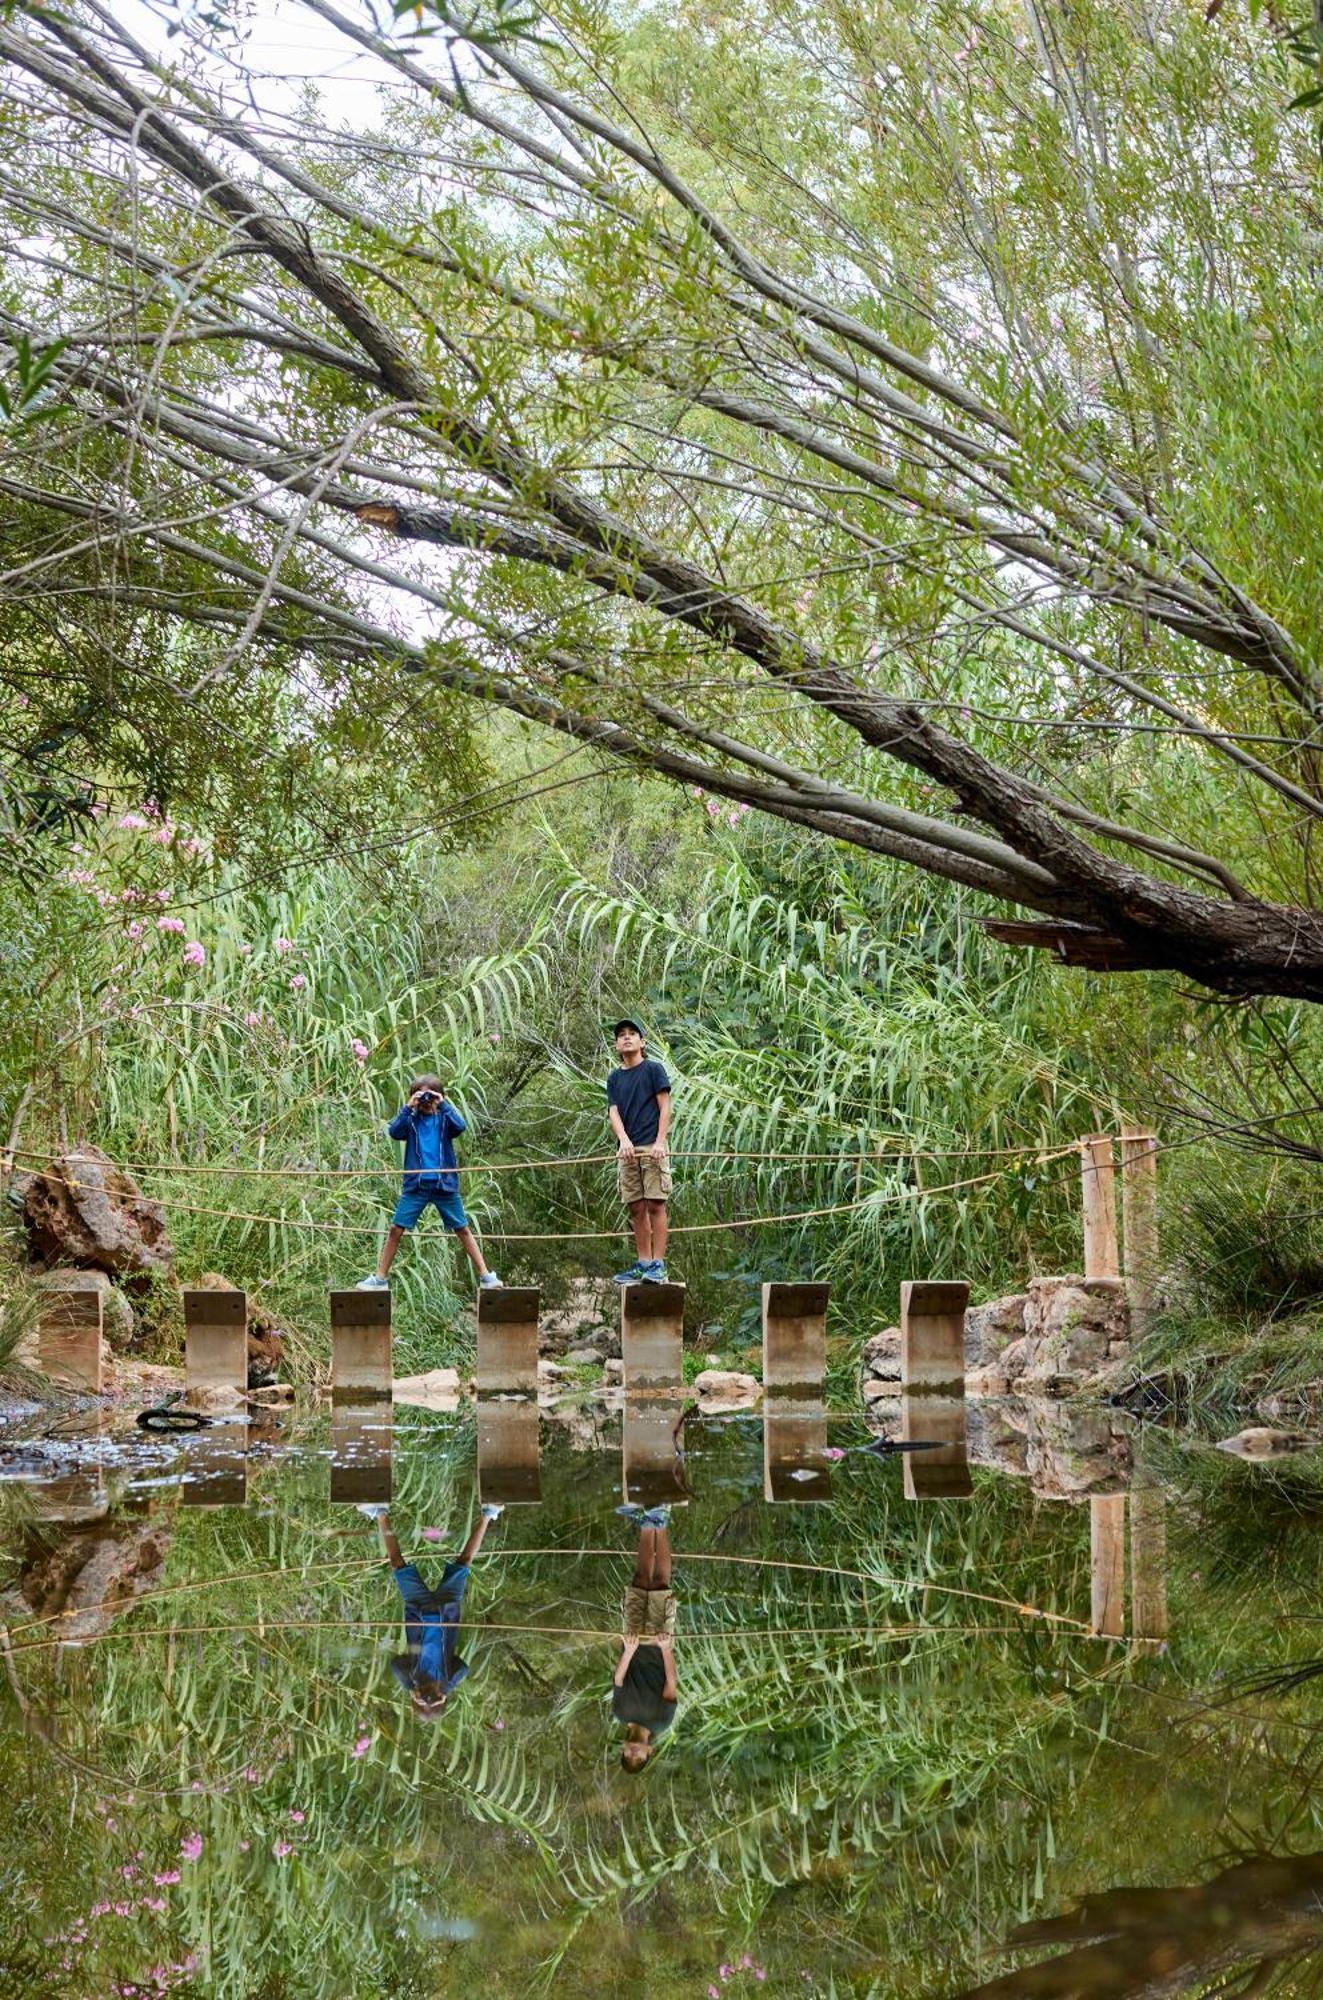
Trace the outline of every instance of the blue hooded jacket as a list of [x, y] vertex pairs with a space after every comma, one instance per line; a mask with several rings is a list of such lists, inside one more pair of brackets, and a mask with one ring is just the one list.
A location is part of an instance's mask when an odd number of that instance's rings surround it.
[[453, 1193], [458, 1191], [457, 1161], [453, 1142], [454, 1136], [466, 1131], [466, 1121], [448, 1100], [444, 1100], [436, 1113], [419, 1113], [406, 1104], [386, 1128], [390, 1137], [405, 1144], [403, 1187], [405, 1192], [426, 1191]]

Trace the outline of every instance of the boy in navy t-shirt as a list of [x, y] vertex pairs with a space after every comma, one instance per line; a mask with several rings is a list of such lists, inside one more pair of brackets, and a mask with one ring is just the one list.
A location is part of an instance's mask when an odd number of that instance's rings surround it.
[[673, 1187], [668, 1155], [671, 1094], [670, 1080], [663, 1064], [646, 1056], [644, 1030], [632, 1019], [623, 1019], [615, 1024], [614, 1037], [619, 1064], [608, 1076], [606, 1088], [610, 1123], [618, 1143], [618, 1182], [620, 1195], [629, 1210], [637, 1252], [635, 1264], [615, 1276], [618, 1283], [665, 1282], [668, 1229], [667, 1201]]
[[415, 1227], [428, 1205], [435, 1206], [445, 1226], [452, 1231], [475, 1269], [481, 1288], [500, 1287], [501, 1279], [489, 1271], [468, 1220], [459, 1192], [454, 1136], [466, 1130], [466, 1120], [446, 1098], [439, 1078], [426, 1074], [412, 1081], [407, 1102], [387, 1128], [389, 1137], [405, 1144], [403, 1188], [383, 1246], [376, 1274], [359, 1282], [358, 1289], [388, 1289], [389, 1272], [403, 1236]]

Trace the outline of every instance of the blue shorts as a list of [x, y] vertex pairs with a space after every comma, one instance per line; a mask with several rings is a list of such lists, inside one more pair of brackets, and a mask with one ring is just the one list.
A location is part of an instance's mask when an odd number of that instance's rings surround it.
[[440, 1582], [434, 1589], [427, 1584], [415, 1564], [407, 1564], [392, 1572], [407, 1611], [418, 1615], [439, 1610], [443, 1604], [457, 1604], [461, 1602], [470, 1577], [470, 1567], [462, 1562], [452, 1561], [445, 1564]]
[[392, 1226], [407, 1230], [414, 1229], [429, 1204], [435, 1206], [445, 1226], [454, 1233], [468, 1227], [468, 1220], [459, 1191], [449, 1192], [426, 1189], [406, 1189], [401, 1195], [392, 1218]]

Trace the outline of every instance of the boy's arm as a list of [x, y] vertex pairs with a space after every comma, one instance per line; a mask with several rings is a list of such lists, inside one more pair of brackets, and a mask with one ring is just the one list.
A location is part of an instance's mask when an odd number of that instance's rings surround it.
[[466, 1120], [451, 1100], [445, 1098], [442, 1102], [442, 1110], [447, 1129], [454, 1134], [460, 1134], [467, 1130]]
[[413, 1116], [411, 1106], [406, 1103], [391, 1121], [387, 1128], [388, 1136], [395, 1140], [402, 1140], [406, 1138], [411, 1125]]
[[620, 1152], [627, 1157], [633, 1156], [635, 1149], [625, 1130], [618, 1107], [612, 1103], [609, 1108], [609, 1122], [618, 1142]]
[[668, 1136], [671, 1113], [671, 1094], [669, 1089], [663, 1090], [659, 1089], [656, 1094], [659, 1116], [659, 1127], [653, 1150], [655, 1154], [664, 1154], [668, 1148]]
[[613, 1684], [618, 1687], [623, 1684], [630, 1661], [637, 1649], [639, 1642], [637, 1637], [622, 1639], [622, 1652], [613, 1677]]
[[678, 1688], [672, 1638], [662, 1637], [657, 1640], [658, 1647], [662, 1654], [665, 1671], [665, 1679], [662, 1692], [663, 1699], [669, 1701], [676, 1700]]

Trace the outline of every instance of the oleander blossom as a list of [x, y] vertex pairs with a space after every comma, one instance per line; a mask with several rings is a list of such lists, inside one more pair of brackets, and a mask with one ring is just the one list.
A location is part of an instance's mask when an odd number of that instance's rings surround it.
[[198, 941], [193, 940], [186, 945], [183, 954], [183, 963], [192, 969], [200, 969], [205, 965], [206, 954], [204, 946]]
[[196, 1861], [201, 1855], [203, 1848], [203, 1837], [199, 1832], [193, 1831], [184, 1837], [180, 1844], [180, 1852], [184, 1859], [190, 1861]]
[[289, 982], [291, 990], [297, 993], [301, 992], [305, 989], [307, 982], [305, 976], [301, 974], [296, 974]]
[[183, 934], [186, 928], [183, 919], [173, 916], [163, 915], [157, 918], [157, 929], [164, 933]]
[[351, 1043], [351, 1050], [356, 1060], [360, 1063], [364, 1063], [368, 1060], [370, 1053], [369, 1047], [361, 1038], [355, 1037]]
[[278, 955], [284, 956], [296, 948], [291, 940], [279, 935], [274, 941], [274, 948]]
[[245, 1026], [251, 1029], [257, 1029], [261, 1024], [261, 1015], [254, 1011], [249, 1011], [245, 1016]]

